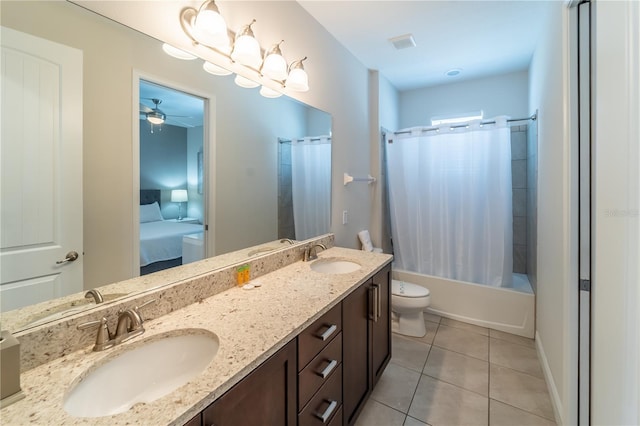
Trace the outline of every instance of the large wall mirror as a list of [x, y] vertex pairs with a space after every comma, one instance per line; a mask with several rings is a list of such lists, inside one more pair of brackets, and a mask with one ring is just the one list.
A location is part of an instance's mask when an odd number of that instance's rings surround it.
[[[76, 248], [69, 248], [47, 236], [27, 247], [31, 249], [54, 244], [59, 251], [51, 255], [39, 276], [29, 278], [25, 300], [12, 305], [10, 289], [20, 288], [18, 281], [6, 274], [17, 264], [4, 255], [14, 242], [5, 239], [5, 230], [12, 227], [9, 217], [23, 214], [25, 210], [6, 210], [5, 206], [18, 205], [17, 188], [25, 194], [36, 187], [43, 196], [55, 192], [46, 178], [28, 180], [31, 185], [5, 186], [5, 165], [19, 160], [10, 155], [25, 155], [12, 149], [4, 130], [6, 121], [12, 118], [5, 107], [8, 80], [3, 74], [2, 145], [3, 168], [2, 205], [2, 283], [0, 296], [2, 328], [16, 332], [96, 306], [93, 296], [85, 298], [85, 292], [92, 288], [106, 289], [105, 302], [200, 273], [246, 259], [249, 253], [265, 253], [255, 247], [281, 248], [280, 238], [299, 240], [329, 232], [331, 117], [326, 113], [284, 96], [276, 99], [263, 98], [256, 89], [244, 89], [235, 85], [232, 77], [213, 76], [203, 71], [201, 60], [183, 61], [167, 56], [161, 49], [161, 42], [66, 1], [1, 2], [3, 59], [21, 49], [15, 46], [5, 46], [6, 28], [76, 51], [79, 55], [79, 75], [70, 79], [81, 82], [76, 98], [81, 102], [75, 110], [71, 107], [58, 111], [67, 120], [79, 125], [80, 169], [74, 194], [81, 194], [79, 207], [46, 198], [32, 199], [32, 206], [61, 205], [80, 216], [82, 237]], [[202, 226], [208, 227], [204, 266], [180, 267], [139, 277], [139, 260], [136, 245], [140, 198], [140, 178], [133, 165], [140, 160], [132, 146], [141, 127], [139, 82], [136, 78], [145, 78], [206, 99], [204, 118], [210, 124], [203, 134], [209, 145], [201, 153], [203, 185], [209, 189], [202, 196]], [[67, 288], [59, 284], [58, 272], [68, 267], [76, 271], [76, 280]], [[28, 109], [28, 124], [44, 120], [35, 109]], [[160, 188], [171, 209], [171, 187]], [[198, 153], [187, 151], [188, 162], [199, 162]], [[61, 80], [61, 94], [68, 88], [66, 80]], [[70, 261], [70, 251], [78, 252], [78, 259]], [[187, 200], [181, 207], [188, 212], [192, 210]], [[44, 217], [51, 217], [50, 211], [43, 207]], [[51, 235], [57, 236], [58, 228], [52, 226]]]

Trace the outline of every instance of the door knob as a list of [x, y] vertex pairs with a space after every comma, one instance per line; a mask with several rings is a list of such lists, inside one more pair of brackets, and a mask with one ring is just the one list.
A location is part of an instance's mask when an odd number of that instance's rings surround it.
[[78, 259], [79, 256], [77, 252], [73, 251], [71, 251], [67, 253], [65, 259], [63, 260], [56, 261], [56, 264], [63, 264], [68, 262], [72, 262]]

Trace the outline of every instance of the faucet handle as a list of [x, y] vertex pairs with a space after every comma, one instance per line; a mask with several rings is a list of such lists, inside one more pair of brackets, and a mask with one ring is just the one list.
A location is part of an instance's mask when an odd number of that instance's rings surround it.
[[[138, 312], [141, 315], [139, 311], [140, 311], [140, 309], [144, 308], [149, 305], [154, 303], [158, 300], [156, 299], [151, 299], [146, 301], [139, 306], [134, 307], [134, 310]], [[140, 318], [143, 320], [144, 320], [144, 318]]]
[[106, 317], [103, 317], [99, 320], [91, 321], [77, 325], [77, 329], [81, 330], [93, 328], [98, 327], [95, 344], [93, 350], [96, 351], [101, 351], [109, 348], [115, 345], [114, 344], [111, 334], [109, 330]]

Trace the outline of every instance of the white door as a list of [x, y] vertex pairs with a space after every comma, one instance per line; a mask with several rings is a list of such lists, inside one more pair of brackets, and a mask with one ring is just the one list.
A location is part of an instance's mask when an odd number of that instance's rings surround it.
[[[0, 309], [4, 312], [83, 290], [82, 179], [82, 51], [10, 29], [1, 27], [1, 117], [0, 172]], [[76, 260], [63, 261], [74, 257], [73, 252], [79, 254]]]

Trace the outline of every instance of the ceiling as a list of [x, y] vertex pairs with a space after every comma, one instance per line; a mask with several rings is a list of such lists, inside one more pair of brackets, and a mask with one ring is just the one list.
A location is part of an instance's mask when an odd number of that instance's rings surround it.
[[[139, 94], [140, 98], [141, 110], [145, 109], [141, 105], [151, 108], [155, 108], [151, 99], [155, 98], [163, 101], [157, 108], [167, 115], [165, 122], [166, 124], [189, 128], [203, 125], [204, 103], [201, 98], [179, 91], [151, 83], [141, 81]], [[143, 113], [139, 117], [144, 118]]]
[[[357, 1], [297, 0], [317, 21], [369, 69], [377, 70], [400, 91], [407, 90], [528, 69], [540, 33], [544, 26], [547, 8], [552, 1], [516, 0], [490, 1], [479, 0], [461, 1]], [[394, 48], [388, 39], [409, 33], [413, 34], [417, 47], [398, 50]], [[444, 75], [447, 71], [455, 68], [463, 69], [459, 75], [452, 77]]]

